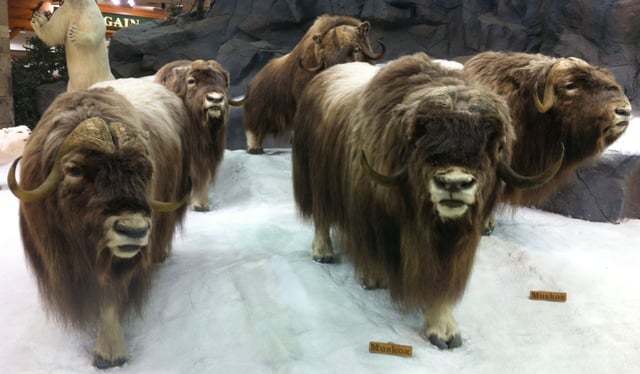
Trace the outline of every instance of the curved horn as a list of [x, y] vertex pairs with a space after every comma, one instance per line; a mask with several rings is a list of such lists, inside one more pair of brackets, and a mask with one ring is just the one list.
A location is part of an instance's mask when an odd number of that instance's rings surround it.
[[510, 186], [521, 189], [532, 189], [540, 187], [546, 183], [556, 175], [563, 163], [564, 159], [565, 149], [564, 144], [561, 143], [561, 153], [558, 159], [551, 167], [539, 174], [534, 176], [523, 176], [515, 172], [508, 163], [503, 160], [498, 164], [497, 173], [499, 177]]
[[543, 94], [543, 98], [542, 102], [538, 96], [538, 86], [537, 81], [535, 84], [533, 98], [535, 106], [540, 113], [545, 113], [553, 107], [555, 98], [553, 83], [558, 72], [569, 67], [582, 62], [583, 61], [575, 58], [561, 58], [553, 64], [548, 73], [545, 82], [545, 89]]
[[163, 202], [155, 200], [151, 200], [151, 205], [153, 210], [159, 212], [170, 212], [175, 210], [179, 208], [185, 204], [189, 202], [190, 198], [192, 185], [191, 178], [188, 178], [187, 192], [185, 194], [179, 201], [175, 202]]
[[18, 162], [21, 158], [16, 159], [12, 165], [8, 175], [8, 184], [13, 194], [22, 201], [27, 202], [31, 202], [43, 199], [51, 195], [57, 188], [58, 184], [63, 177], [60, 167], [61, 160], [70, 151], [81, 146], [94, 149], [107, 150], [113, 150], [115, 146], [112, 139], [111, 131], [105, 121], [98, 117], [94, 117], [83, 121], [72, 131], [69, 133], [59, 148], [52, 168], [49, 174], [41, 185], [32, 190], [23, 190], [15, 179], [15, 170]]
[[20, 200], [26, 202], [31, 202], [43, 199], [51, 195], [57, 188], [58, 184], [62, 178], [62, 174], [56, 164], [45, 180], [40, 186], [32, 190], [25, 190], [20, 187], [15, 176], [15, 170], [18, 163], [22, 156], [14, 161], [9, 171], [7, 178], [8, 185], [12, 193]]
[[229, 105], [237, 107], [244, 105], [247, 97], [246, 98], [246, 94], [241, 98], [243, 99], [235, 100], [229, 97], [228, 101]]
[[318, 72], [324, 68], [324, 62], [320, 62], [317, 66], [311, 68], [305, 67], [302, 61], [302, 58], [300, 58], [298, 62], [299, 62], [299, 67], [302, 68], [302, 69], [312, 73], [316, 73]]
[[408, 164], [405, 164], [400, 170], [393, 174], [389, 175], [384, 175], [377, 172], [373, 168], [369, 163], [366, 157], [364, 150], [361, 150], [361, 156], [360, 161], [362, 166], [371, 179], [379, 184], [387, 186], [391, 186], [398, 185], [407, 173], [408, 169]]
[[545, 84], [545, 90], [543, 96], [543, 103], [539, 98], [537, 93], [538, 89], [538, 85], [537, 82], [535, 83], [533, 100], [537, 110], [541, 113], [545, 113], [553, 107], [555, 99], [555, 95], [553, 91], [553, 86], [550, 80], [550, 73]]
[[362, 52], [367, 58], [375, 61], [380, 59], [383, 58], [386, 52], [386, 48], [385, 46], [380, 39], [377, 41], [381, 48], [381, 52], [375, 55], [372, 55], [367, 52], [364, 49]]

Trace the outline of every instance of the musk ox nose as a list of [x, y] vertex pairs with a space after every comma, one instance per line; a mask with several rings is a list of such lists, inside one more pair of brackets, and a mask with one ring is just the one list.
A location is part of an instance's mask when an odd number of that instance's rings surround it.
[[134, 257], [142, 248], [148, 244], [151, 228], [151, 222], [150, 217], [142, 214], [129, 214], [120, 216], [109, 218], [111, 223], [106, 234], [107, 242], [107, 246], [116, 257], [125, 259]]
[[468, 175], [460, 175], [456, 176], [448, 175], [435, 175], [434, 178], [434, 182], [437, 187], [448, 192], [453, 193], [461, 192], [473, 189], [476, 184], [476, 179]]
[[621, 116], [629, 116], [631, 115], [631, 111], [630, 108], [616, 108], [615, 111], [615, 113]]
[[131, 220], [117, 220], [114, 224], [113, 228], [115, 232], [121, 235], [134, 239], [140, 239], [144, 237], [148, 234], [150, 228], [146, 221], [131, 222]]
[[224, 95], [221, 94], [217, 92], [211, 92], [206, 94], [206, 99], [208, 107], [215, 106], [221, 106], [224, 102]]

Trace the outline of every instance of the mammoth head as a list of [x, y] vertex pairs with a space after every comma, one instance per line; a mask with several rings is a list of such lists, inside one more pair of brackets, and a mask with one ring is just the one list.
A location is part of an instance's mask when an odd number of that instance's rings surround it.
[[[44, 199], [52, 195], [57, 189], [64, 176], [62, 168], [62, 160], [69, 153], [76, 150], [84, 150], [105, 153], [113, 153], [120, 149], [128, 149], [141, 154], [148, 154], [146, 144], [139, 134], [128, 126], [119, 122], [109, 123], [98, 117], [94, 117], [85, 120], [76, 126], [74, 130], [68, 134], [58, 149], [53, 166], [47, 177], [41, 185], [31, 190], [25, 190], [18, 183], [15, 176], [15, 170], [20, 158], [14, 161], [9, 171], [7, 179], [10, 189], [14, 195], [24, 202], [32, 202]], [[177, 202], [161, 202], [153, 200], [151, 204], [153, 209], [159, 211], [173, 211], [188, 202], [189, 194]]]
[[315, 45], [315, 52], [316, 60], [320, 62], [315, 66], [304, 66], [303, 61], [299, 61], [300, 66], [304, 69], [311, 72], [318, 72], [331, 66], [342, 63], [358, 61], [376, 61], [383, 58], [386, 50], [384, 45], [380, 40], [378, 43], [382, 49], [378, 54], [373, 53], [369, 40], [369, 33], [370, 25], [368, 21], [364, 21], [357, 25], [341, 25], [334, 27], [323, 33], [313, 34], [312, 39]]

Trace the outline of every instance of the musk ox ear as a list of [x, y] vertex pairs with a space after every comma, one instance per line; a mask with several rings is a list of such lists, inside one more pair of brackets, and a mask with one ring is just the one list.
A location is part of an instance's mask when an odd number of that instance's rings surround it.
[[368, 37], [368, 35], [370, 28], [370, 24], [368, 21], [364, 21], [359, 25], [357, 27], [358, 33], [363, 37]]

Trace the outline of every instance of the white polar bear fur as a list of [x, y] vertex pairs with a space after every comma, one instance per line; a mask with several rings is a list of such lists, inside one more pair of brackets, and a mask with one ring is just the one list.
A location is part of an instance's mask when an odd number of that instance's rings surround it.
[[28, 139], [31, 132], [27, 126], [19, 126], [15, 127], [4, 128], [0, 129], [0, 165], [3, 165], [13, 161], [18, 157], [22, 155], [26, 142]]
[[48, 21], [44, 13], [36, 12], [32, 18], [31, 23], [37, 36], [49, 46], [64, 45], [66, 53], [66, 60], [69, 77], [67, 92], [86, 88], [95, 83], [114, 79], [110, 68], [105, 38], [106, 26], [105, 28], [103, 17], [95, 0], [66, 0], [61, 7], [56, 10]]

